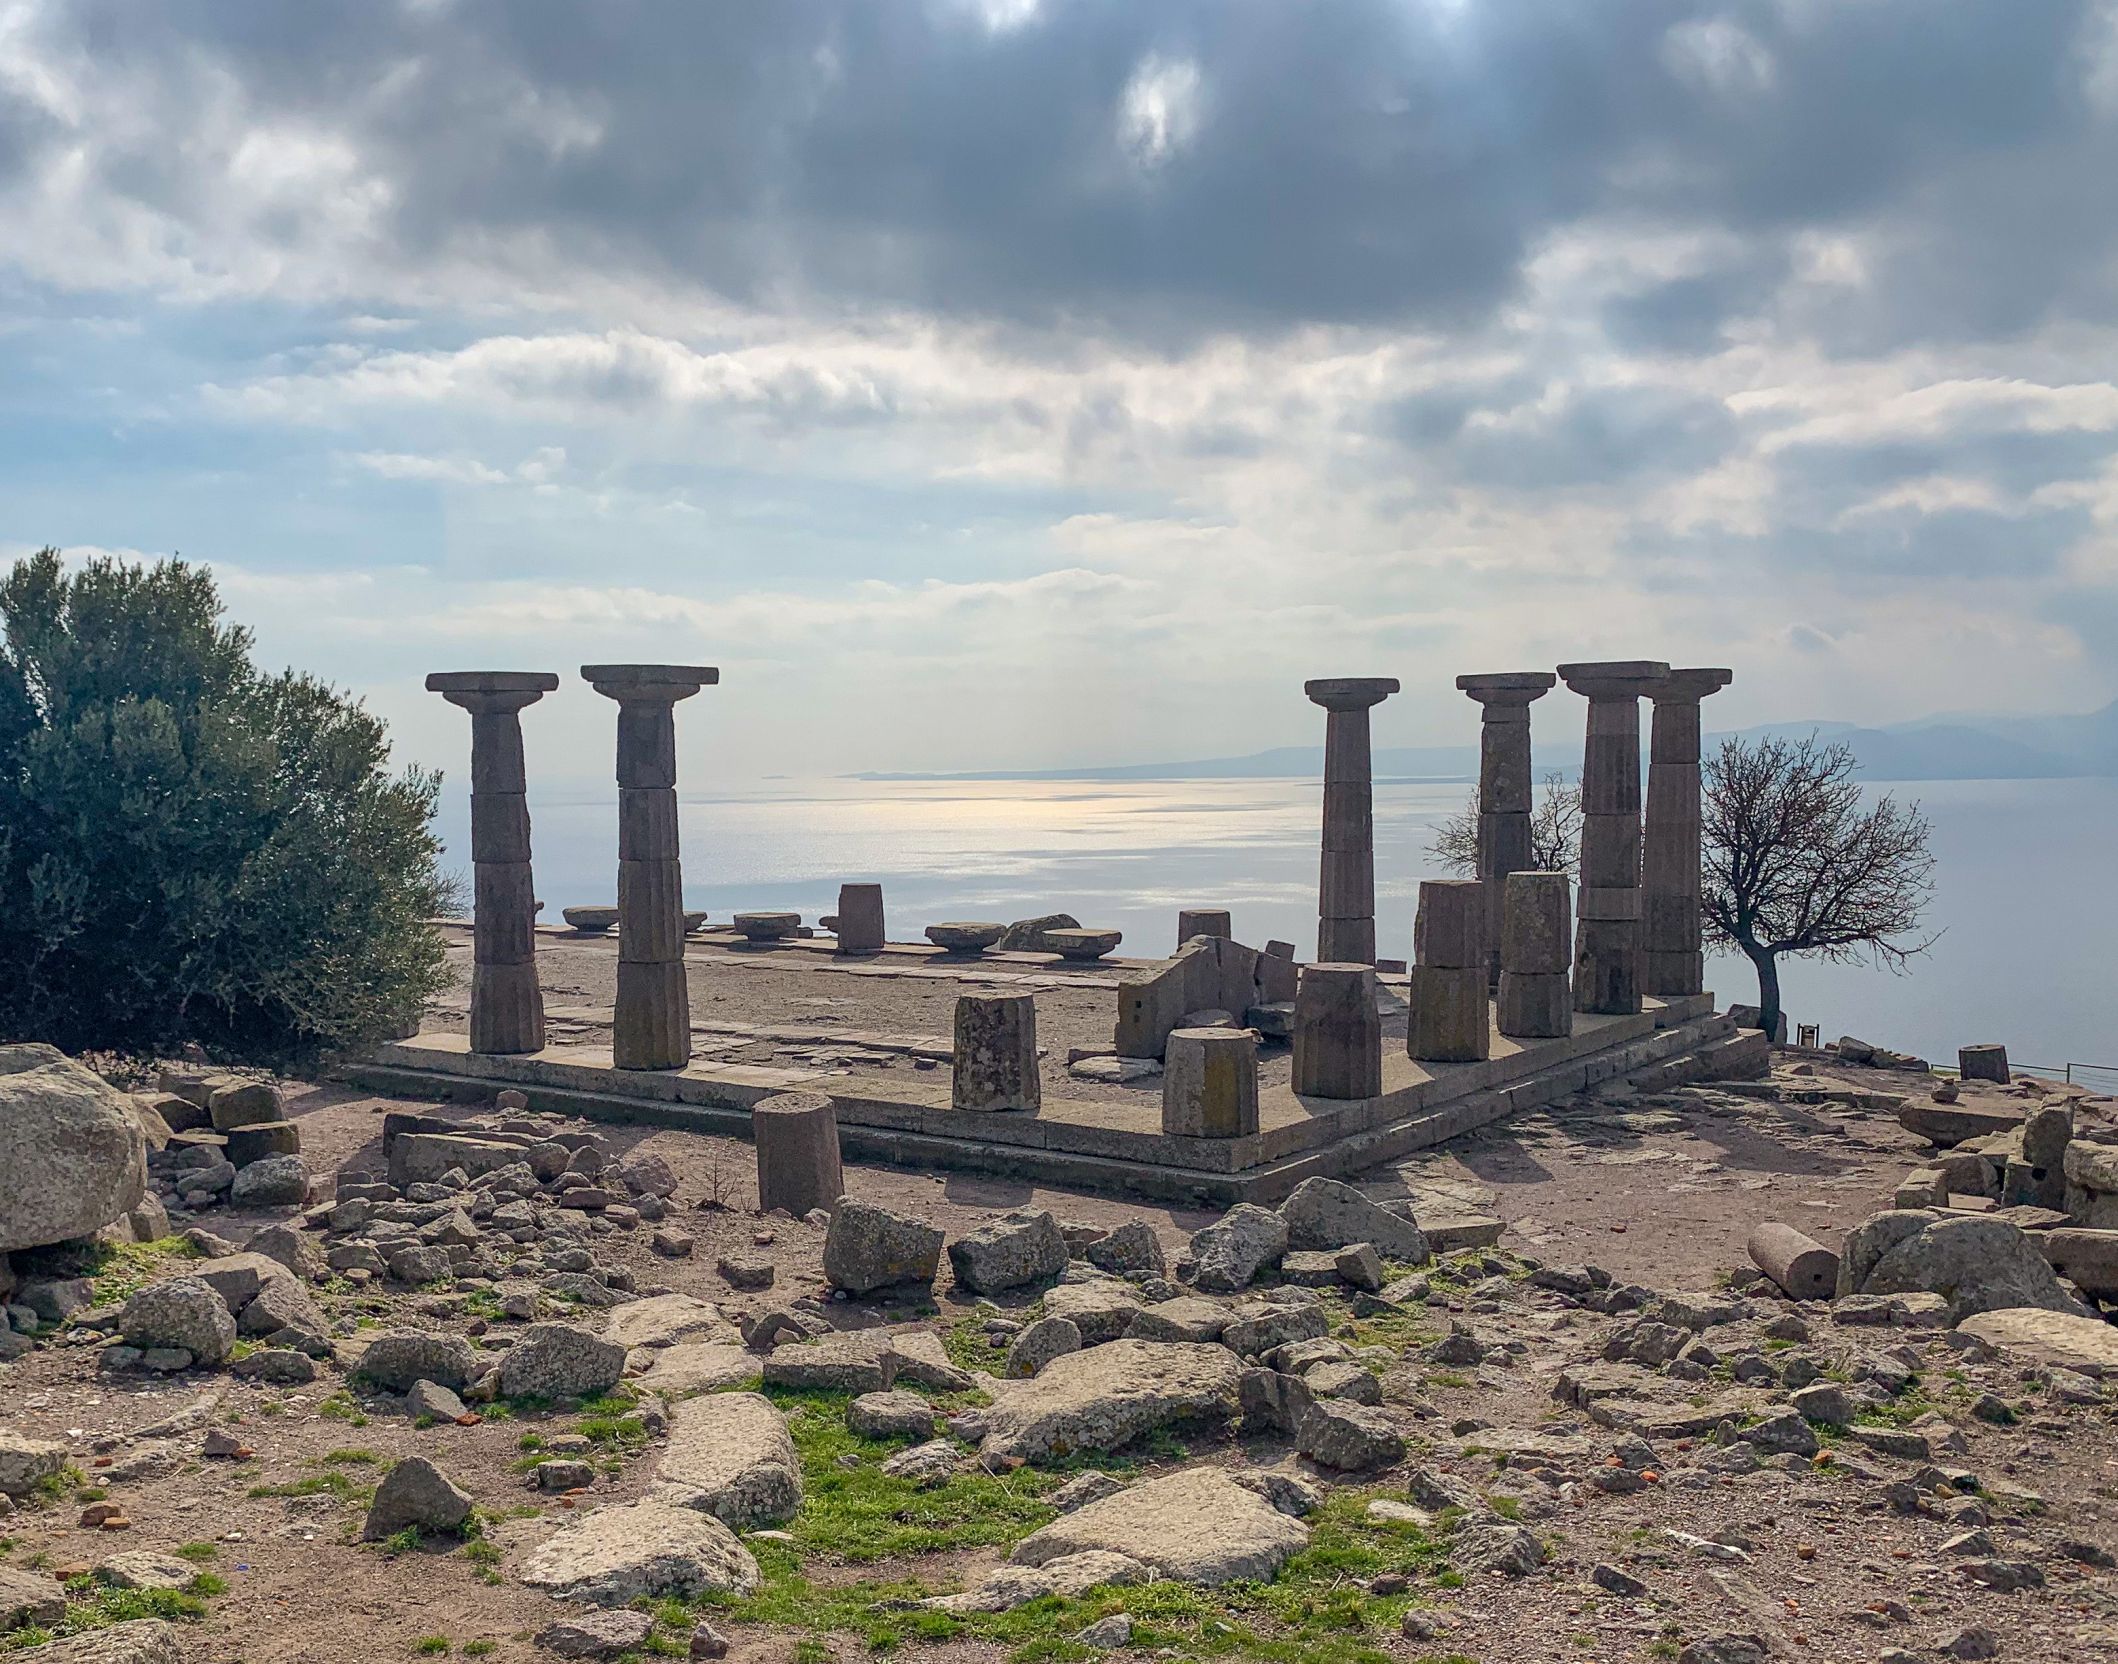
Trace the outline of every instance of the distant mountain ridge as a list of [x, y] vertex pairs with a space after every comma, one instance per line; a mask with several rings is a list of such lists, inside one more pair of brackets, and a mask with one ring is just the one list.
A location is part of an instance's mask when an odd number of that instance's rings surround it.
[[[1740, 737], [1818, 735], [1850, 745], [1867, 778], [1888, 781], [2118, 777], [2118, 700], [2096, 711], [2074, 715], [1927, 718], [1876, 728], [1838, 722], [1778, 723], [1737, 731]], [[1133, 781], [1320, 777], [1322, 766], [1321, 746], [1278, 747], [1237, 757], [1028, 770], [992, 770], [949, 773], [862, 772], [850, 778], [875, 782], [1068, 781]], [[1377, 780], [1471, 780], [1478, 768], [1478, 746], [1376, 747], [1372, 759]], [[1554, 757], [1547, 750], [1535, 759], [1538, 772], [1578, 773], [1578, 755]], [[1708, 746], [1726, 736], [1707, 735]]]

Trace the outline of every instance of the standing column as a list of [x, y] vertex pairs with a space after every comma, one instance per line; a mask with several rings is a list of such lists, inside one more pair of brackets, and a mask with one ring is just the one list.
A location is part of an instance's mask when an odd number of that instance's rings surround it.
[[1581, 780], [1583, 819], [1574, 986], [1574, 1008], [1583, 1013], [1632, 1014], [1640, 1010], [1639, 942], [1640, 938], [1641, 804], [1638, 700], [1668, 676], [1668, 664], [1646, 660], [1560, 665], [1557, 672], [1571, 690], [1589, 699], [1586, 742]]
[[1327, 710], [1317, 957], [1318, 961], [1372, 965], [1375, 959], [1372, 781], [1369, 710], [1401, 686], [1396, 678], [1342, 678], [1307, 681], [1305, 695]]
[[718, 681], [718, 669], [696, 666], [642, 665], [589, 665], [580, 671], [599, 693], [618, 701], [616, 777], [619, 788], [619, 858], [618, 901], [620, 944], [613, 1040], [614, 1063], [621, 1069], [670, 1069], [683, 1067], [691, 1057], [689, 1006], [684, 954], [673, 704]]
[[1685, 996], [1704, 992], [1701, 903], [1701, 700], [1730, 683], [1733, 672], [1724, 668], [1678, 668], [1650, 692], [1653, 704], [1642, 866], [1642, 992]]
[[1557, 677], [1545, 671], [1462, 675], [1455, 685], [1482, 706], [1481, 750], [1475, 875], [1485, 884], [1486, 909], [1485, 940], [1489, 987], [1497, 987], [1501, 969], [1500, 936], [1507, 874], [1534, 868], [1531, 832], [1532, 802], [1532, 761], [1529, 705], [1554, 686]]
[[530, 672], [459, 672], [429, 674], [424, 686], [472, 714], [471, 840], [474, 880], [474, 955], [470, 1020], [470, 1049], [483, 1054], [527, 1054], [543, 1049], [545, 1028], [534, 953], [535, 906], [520, 711], [559, 685], [557, 674]]

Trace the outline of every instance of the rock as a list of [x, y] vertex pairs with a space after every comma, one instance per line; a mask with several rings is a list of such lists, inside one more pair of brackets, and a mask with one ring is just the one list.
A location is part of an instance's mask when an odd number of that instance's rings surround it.
[[471, 1515], [473, 1499], [424, 1457], [411, 1457], [395, 1464], [379, 1483], [363, 1528], [363, 1539], [376, 1542], [409, 1528], [440, 1534], [457, 1532]]
[[1451, 1541], [1451, 1561], [1458, 1570], [1468, 1574], [1495, 1572], [1512, 1577], [1525, 1577], [1543, 1563], [1543, 1549], [1534, 1534], [1521, 1525], [1503, 1520], [1489, 1520], [1464, 1525]]
[[204, 1283], [218, 1295], [232, 1313], [239, 1314], [257, 1299], [268, 1285], [293, 1284], [292, 1274], [274, 1257], [247, 1251], [211, 1257], [187, 1266], [186, 1275]]
[[602, 1338], [625, 1349], [663, 1347], [686, 1341], [731, 1344], [741, 1341], [741, 1334], [714, 1305], [679, 1292], [626, 1301], [617, 1305], [603, 1325]]
[[598, 1610], [560, 1618], [536, 1633], [535, 1643], [560, 1657], [578, 1659], [608, 1659], [639, 1650], [655, 1629], [654, 1619], [646, 1613], [629, 1610]]
[[674, 1194], [679, 1184], [676, 1173], [667, 1160], [654, 1152], [636, 1151], [627, 1157], [618, 1169], [619, 1178], [627, 1191], [634, 1196], [650, 1195], [666, 1199]]
[[650, 1491], [652, 1501], [709, 1514], [735, 1529], [749, 1529], [790, 1519], [800, 1506], [802, 1491], [800, 1464], [784, 1418], [768, 1400], [754, 1393], [713, 1393], [685, 1400], [671, 1409], [669, 1441]]
[[1805, 1457], [1815, 1455], [1821, 1446], [1799, 1410], [1789, 1409], [1765, 1416], [1738, 1435], [1759, 1450], [1769, 1454], [1792, 1454]]
[[1295, 1425], [1296, 1447], [1320, 1465], [1344, 1472], [1366, 1472], [1393, 1465], [1405, 1457], [1405, 1438], [1382, 1410], [1343, 1399], [1314, 1401], [1298, 1418]]
[[1053, 1278], [1065, 1270], [1070, 1256], [1055, 1215], [1043, 1210], [1021, 1210], [987, 1222], [947, 1245], [956, 1284], [975, 1293], [996, 1293]]
[[2064, 1291], [2038, 1248], [2017, 1225], [1988, 1216], [1946, 1217], [1927, 1212], [1898, 1210], [1875, 1215], [1849, 1233], [1843, 1248], [1838, 1290], [1841, 1296], [1932, 1292], [1948, 1300], [1955, 1320], [1991, 1310], [2030, 1307], [2085, 1316], [2082, 1306]]
[[1050, 941], [1049, 932], [1056, 930], [1077, 930], [1081, 928], [1077, 919], [1065, 913], [1056, 913], [1017, 921], [1007, 925], [994, 945], [1002, 951], [1018, 951], [1056, 953], [1059, 949]]
[[195, 1277], [178, 1277], [140, 1289], [126, 1301], [120, 1319], [120, 1330], [128, 1344], [143, 1349], [166, 1348], [188, 1352], [197, 1363], [213, 1368], [227, 1361], [237, 1336], [236, 1324], [227, 1304], [213, 1288]]
[[327, 1271], [324, 1252], [316, 1237], [284, 1224], [265, 1226], [251, 1235], [244, 1252], [269, 1259], [282, 1267], [294, 1278], [304, 1281], [320, 1279]]
[[298, 1207], [307, 1201], [308, 1175], [301, 1156], [292, 1154], [280, 1154], [262, 1157], [241, 1168], [235, 1176], [230, 1189], [231, 1205], [247, 1208]]
[[[1063, 1283], [1048, 1290], [1043, 1301], [1046, 1317], [1064, 1319], [1076, 1325], [1083, 1345], [1095, 1345], [1130, 1334], [1145, 1303], [1131, 1284], [1110, 1279], [1094, 1279], [1076, 1283]], [[1187, 1336], [1165, 1336], [1160, 1338], [1195, 1338]]]
[[1150, 1580], [1153, 1569], [1126, 1555], [1091, 1549], [1077, 1554], [1058, 1556], [1038, 1568], [1006, 1563], [990, 1568], [975, 1587], [955, 1595], [928, 1597], [921, 1605], [945, 1611], [972, 1612], [1004, 1612], [1045, 1597], [1072, 1598], [1100, 1585], [1132, 1585]]
[[717, 1270], [720, 1276], [734, 1288], [747, 1291], [757, 1291], [772, 1287], [776, 1276], [776, 1267], [773, 1261], [760, 1255], [738, 1255], [723, 1255], [717, 1262]]
[[2030, 1307], [1990, 1310], [1967, 1318], [1956, 1332], [1988, 1343], [2018, 1362], [2074, 1371], [2090, 1377], [2118, 1376], [2118, 1328], [2098, 1319]]
[[814, 1342], [776, 1348], [763, 1362], [762, 1377], [766, 1385], [799, 1390], [847, 1391], [854, 1394], [883, 1391], [893, 1383], [895, 1372], [887, 1337], [873, 1330], [830, 1334]]
[[244, 1126], [285, 1121], [284, 1102], [279, 1090], [268, 1082], [236, 1082], [221, 1086], [211, 1092], [206, 1104], [214, 1131], [224, 1133]]
[[1636, 1599], [1647, 1594], [1649, 1586], [1642, 1580], [1609, 1563], [1600, 1563], [1592, 1568], [1589, 1575], [1592, 1583], [1610, 1593], [1626, 1599]]
[[126, 1096], [49, 1045], [0, 1045], [0, 1254], [88, 1236], [139, 1206], [146, 1187], [146, 1142]]
[[986, 1452], [1035, 1462], [1089, 1452], [1113, 1450], [1157, 1428], [1190, 1420], [1227, 1421], [1239, 1407], [1240, 1365], [1224, 1347], [1187, 1343], [1151, 1343], [1128, 1339], [1055, 1358], [1035, 1379], [1012, 1386], [991, 1410]]
[[559, 1458], [539, 1461], [529, 1471], [534, 1488], [549, 1493], [560, 1493], [589, 1488], [595, 1481], [595, 1468], [586, 1461]]
[[822, 1265], [829, 1284], [855, 1296], [902, 1283], [931, 1284], [938, 1269], [944, 1232], [916, 1218], [872, 1204], [842, 1198], [828, 1229]]
[[1075, 1634], [1073, 1638], [1076, 1643], [1101, 1650], [1115, 1649], [1129, 1645], [1133, 1637], [1134, 1621], [1131, 1614], [1121, 1611], [1093, 1622]]
[[1133, 1219], [1088, 1245], [1083, 1255], [1092, 1265], [1117, 1275], [1136, 1274], [1165, 1275], [1165, 1258], [1158, 1236], [1144, 1220]]
[[858, 1395], [848, 1406], [846, 1418], [849, 1429], [862, 1437], [878, 1439], [900, 1437], [929, 1438], [933, 1434], [937, 1414], [932, 1403], [917, 1394], [902, 1389]]
[[1044, 1317], [1027, 1325], [1015, 1336], [1007, 1352], [1002, 1374], [1012, 1379], [1026, 1379], [1036, 1376], [1052, 1359], [1080, 1350], [1083, 1343], [1082, 1332], [1076, 1323], [1064, 1317]]
[[673, 1401], [698, 1393], [757, 1384], [761, 1373], [758, 1357], [737, 1344], [687, 1342], [643, 1354], [653, 1361], [639, 1378], [640, 1385]]
[[885, 1459], [879, 1469], [887, 1476], [906, 1480], [921, 1488], [932, 1488], [948, 1482], [962, 1469], [963, 1457], [951, 1439], [942, 1438], [907, 1448]]
[[1982, 1626], [1974, 1625], [1959, 1631], [1941, 1646], [1941, 1650], [1947, 1657], [1959, 1660], [1991, 1660], [1999, 1657], [2001, 1649], [1992, 1631]]
[[719, 1659], [725, 1656], [729, 1649], [730, 1641], [709, 1623], [701, 1620], [694, 1625], [689, 1644], [689, 1656], [694, 1659]]
[[427, 1380], [460, 1393], [479, 1371], [479, 1357], [468, 1341], [459, 1336], [402, 1331], [383, 1334], [366, 1345], [350, 1374], [382, 1390], [395, 1393], [408, 1393], [417, 1382]]
[[289, 1329], [312, 1335], [328, 1333], [329, 1324], [307, 1290], [290, 1276], [267, 1281], [255, 1297], [245, 1303], [237, 1318], [238, 1334], [254, 1337], [270, 1336]]
[[1070, 1512], [1088, 1504], [1116, 1494], [1126, 1488], [1124, 1482], [1098, 1470], [1090, 1469], [1051, 1492], [1046, 1500], [1061, 1512]]
[[924, 935], [934, 945], [948, 952], [978, 953], [999, 943], [1009, 927], [996, 922], [954, 921], [924, 926]]
[[1383, 1258], [1415, 1265], [1424, 1264], [1431, 1256], [1428, 1242], [1416, 1223], [1392, 1212], [1341, 1181], [1316, 1176], [1301, 1183], [1279, 1207], [1290, 1247], [1311, 1250], [1338, 1249], [1361, 1243], [1371, 1244]]
[[316, 1379], [317, 1369], [314, 1360], [303, 1352], [289, 1347], [276, 1347], [254, 1352], [232, 1364], [231, 1373], [239, 1379], [260, 1381], [280, 1385], [306, 1384]]
[[1678, 1656], [1678, 1664], [1770, 1664], [1771, 1648], [1765, 1637], [1748, 1633], [1726, 1633], [1698, 1639], [1685, 1646]]
[[137, 1590], [183, 1590], [198, 1576], [199, 1567], [173, 1555], [150, 1550], [137, 1550], [110, 1557], [96, 1566], [93, 1574], [97, 1582], [111, 1588]]
[[188, 1652], [177, 1626], [160, 1620], [144, 1619], [124, 1622], [44, 1643], [34, 1651], [35, 1664], [186, 1664]]
[[457, 1422], [469, 1413], [461, 1398], [453, 1391], [434, 1382], [422, 1380], [415, 1383], [406, 1397], [405, 1411], [415, 1419], [428, 1418], [443, 1422]]
[[67, 1465], [68, 1447], [63, 1443], [35, 1438], [0, 1427], [0, 1494], [10, 1498], [19, 1498], [29, 1493], [40, 1483], [61, 1473]]
[[709, 1593], [749, 1594], [758, 1586], [756, 1562], [725, 1524], [710, 1514], [651, 1500], [598, 1510], [554, 1535], [528, 1554], [520, 1574], [524, 1585], [559, 1596], [619, 1608], [639, 1599], [690, 1598]]
[[54, 1625], [65, 1617], [68, 1603], [64, 1588], [49, 1575], [37, 1575], [0, 1564], [0, 1635], [24, 1627]]
[[1126, 1331], [1134, 1338], [1151, 1341], [1187, 1341], [1204, 1342], [1218, 1339], [1234, 1318], [1229, 1308], [1215, 1301], [1190, 1295], [1141, 1307], [1133, 1315]]
[[939, 1335], [920, 1326], [891, 1330], [886, 1337], [886, 1363], [892, 1381], [907, 1382], [939, 1392], [959, 1392], [971, 1389], [978, 1382], [973, 1375], [950, 1362]]
[[1207, 1293], [1234, 1293], [1248, 1287], [1262, 1269], [1277, 1263], [1289, 1247], [1289, 1231], [1280, 1214], [1241, 1202], [1218, 1221], [1196, 1233], [1191, 1240], [1191, 1253], [1196, 1265], [1194, 1284]]
[[1202, 1466], [1136, 1484], [1063, 1515], [1019, 1542], [1009, 1558], [1018, 1565], [1043, 1566], [1064, 1557], [1095, 1551], [1119, 1554], [1141, 1562], [1167, 1578], [1209, 1586], [1238, 1581], [1270, 1581], [1287, 1559], [1307, 1546], [1309, 1530], [1219, 1468]]
[[502, 1398], [577, 1399], [598, 1396], [616, 1385], [624, 1372], [627, 1347], [563, 1322], [532, 1324], [506, 1353], [500, 1369], [499, 1391]]

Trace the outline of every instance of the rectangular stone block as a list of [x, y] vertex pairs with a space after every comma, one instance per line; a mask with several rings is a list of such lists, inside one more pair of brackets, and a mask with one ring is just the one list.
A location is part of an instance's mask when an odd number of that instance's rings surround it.
[[528, 863], [531, 857], [530, 819], [525, 795], [518, 793], [485, 793], [473, 795], [470, 802], [471, 818], [471, 855], [474, 863]]
[[473, 963], [469, 1040], [472, 1051], [493, 1055], [516, 1055], [543, 1050], [545, 1042], [545, 1022], [535, 958], [512, 964]]
[[619, 790], [618, 851], [621, 860], [677, 860], [680, 850], [678, 801], [673, 789], [655, 787]]
[[839, 952], [871, 952], [879, 950], [885, 943], [885, 920], [882, 888], [879, 883], [847, 883], [840, 886], [835, 934]]
[[473, 868], [474, 908], [474, 961], [487, 964], [522, 964], [530, 961], [534, 953], [534, 899], [531, 867], [525, 863], [476, 863]]
[[1481, 729], [1480, 809], [1484, 812], [1528, 812], [1532, 805], [1531, 758], [1526, 733], [1527, 723], [1512, 728], [1487, 722]]
[[1650, 759], [1652, 764], [1676, 764], [1696, 766], [1701, 759], [1701, 710], [1697, 701], [1672, 701], [1655, 705], [1651, 721], [1650, 742]]
[[1641, 830], [1638, 815], [1585, 815], [1582, 829], [1579, 883], [1600, 889], [1637, 886], [1640, 874]]
[[618, 875], [620, 961], [646, 964], [676, 961], [682, 959], [684, 934], [681, 899], [681, 864], [674, 860], [620, 860]]
[[1319, 897], [1319, 916], [1330, 918], [1373, 917], [1374, 873], [1372, 852], [1366, 848], [1342, 850], [1324, 849], [1320, 864]]
[[1701, 938], [1701, 901], [1697, 895], [1670, 894], [1649, 890], [1641, 892], [1641, 944], [1644, 951], [1684, 953], [1697, 951]]
[[1641, 891], [1636, 887], [1601, 888], [1584, 885], [1578, 893], [1578, 916], [1585, 920], [1638, 920], [1641, 914]]
[[1321, 963], [1305, 968], [1300, 978], [1294, 1021], [1292, 1086], [1296, 1094], [1340, 1100], [1369, 1099], [1381, 1093], [1381, 1022], [1376, 1008], [1374, 974], [1357, 961], [1335, 964]]
[[1219, 992], [1219, 963], [1210, 946], [1188, 944], [1161, 967], [1151, 972], [1132, 972], [1121, 975], [1118, 985], [1114, 1049], [1119, 1056], [1161, 1058], [1168, 1036], [1186, 1013], [1210, 1006]]
[[1417, 964], [1409, 971], [1407, 1052], [1417, 1060], [1441, 1062], [1465, 1062], [1485, 1059], [1491, 1053], [1487, 978], [1483, 962], [1467, 968], [1441, 968]]
[[1376, 957], [1374, 920], [1370, 917], [1361, 919], [1325, 918], [1319, 920], [1319, 961], [1365, 964], [1372, 965]]
[[1570, 977], [1565, 973], [1527, 973], [1502, 970], [1496, 1002], [1496, 1022], [1501, 1033], [1512, 1038], [1555, 1038], [1571, 1035], [1573, 1013]]
[[1637, 813], [1642, 805], [1637, 728], [1630, 733], [1603, 735], [1592, 732], [1587, 737], [1581, 781], [1583, 810], [1590, 814]]
[[1631, 1015], [1640, 1011], [1640, 976], [1637, 921], [1582, 918], [1577, 927], [1574, 978], [1575, 1009], [1581, 1013]]
[[1364, 782], [1359, 784], [1330, 784], [1325, 787], [1321, 845], [1324, 849], [1357, 850], [1371, 848], [1373, 840], [1372, 794], [1369, 785]]
[[1572, 887], [1565, 873], [1517, 872], [1505, 879], [1501, 948], [1502, 971], [1565, 976], [1573, 965], [1573, 924]]
[[1703, 953], [1644, 948], [1640, 953], [1642, 991], [1646, 993], [1665, 996], [1705, 993]]

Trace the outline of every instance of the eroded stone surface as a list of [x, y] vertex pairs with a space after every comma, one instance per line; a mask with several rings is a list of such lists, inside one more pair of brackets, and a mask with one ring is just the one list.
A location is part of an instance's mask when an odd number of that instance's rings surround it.
[[650, 1499], [599, 1510], [560, 1531], [528, 1554], [521, 1572], [521, 1583], [558, 1596], [610, 1607], [624, 1606], [640, 1598], [691, 1597], [712, 1592], [750, 1593], [758, 1585], [758, 1569], [754, 1558], [726, 1525], [709, 1513]]
[[1058, 1357], [1034, 1379], [1010, 1386], [990, 1412], [987, 1450], [1036, 1462], [1080, 1453], [1114, 1450], [1156, 1428], [1191, 1420], [1225, 1420], [1237, 1413], [1241, 1365], [1224, 1347], [1188, 1343], [1151, 1343], [1128, 1339]]
[[1041, 1566], [1060, 1557], [1091, 1551], [1115, 1552], [1150, 1565], [1162, 1576], [1210, 1586], [1240, 1580], [1270, 1580], [1289, 1557], [1308, 1545], [1309, 1529], [1217, 1468], [1194, 1468], [1137, 1484], [1063, 1515], [1023, 1540], [1010, 1556], [1018, 1565]]

